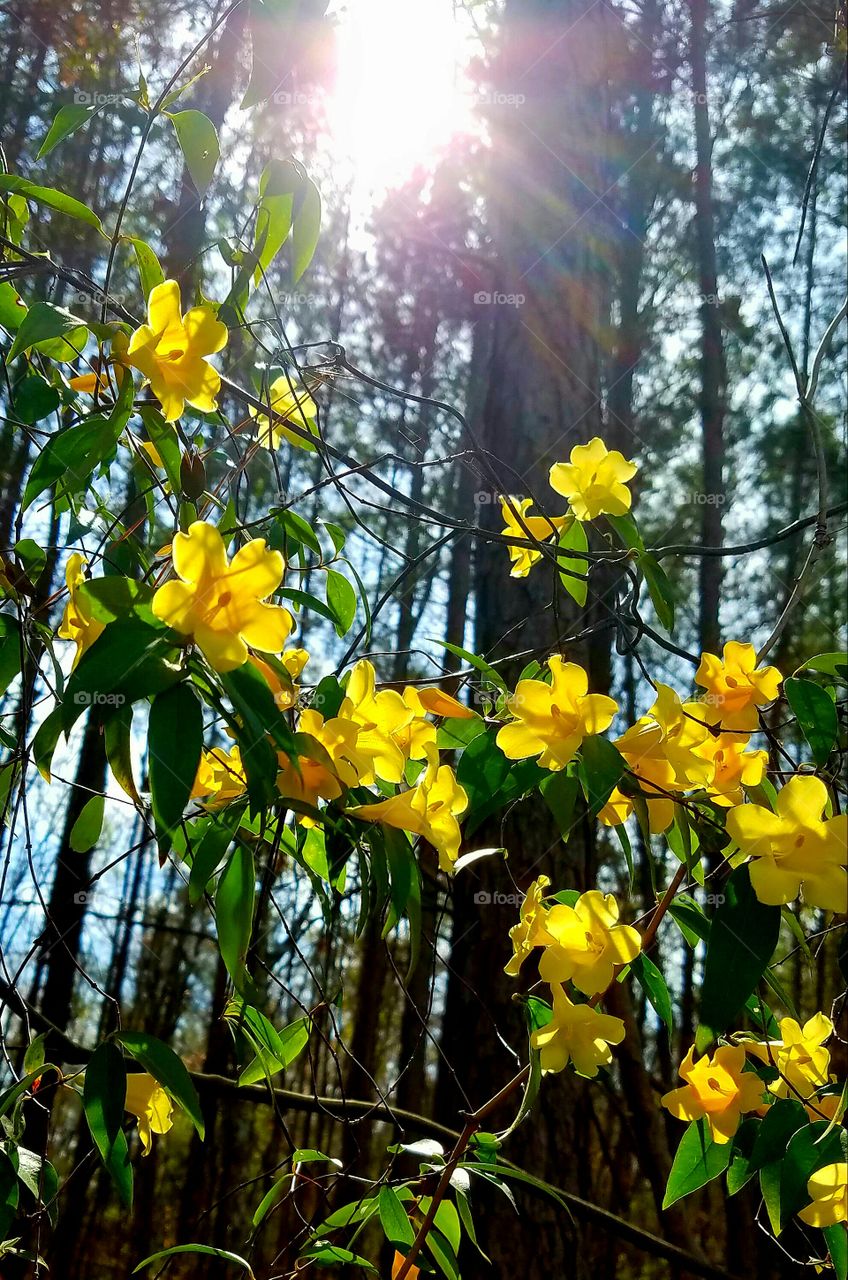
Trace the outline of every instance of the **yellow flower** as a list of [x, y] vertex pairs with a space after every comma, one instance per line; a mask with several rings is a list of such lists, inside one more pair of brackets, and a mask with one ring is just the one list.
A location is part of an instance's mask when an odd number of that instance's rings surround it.
[[813, 1202], [798, 1213], [798, 1217], [808, 1225], [822, 1228], [848, 1221], [848, 1167], [843, 1163], [835, 1163], [822, 1167], [813, 1173], [807, 1183], [807, 1192]]
[[216, 671], [225, 672], [241, 666], [248, 657], [248, 645], [263, 652], [280, 653], [294, 624], [287, 610], [264, 601], [280, 584], [285, 566], [279, 551], [267, 550], [264, 539], [252, 540], [240, 549], [228, 565], [223, 539], [217, 527], [197, 520], [186, 533], [176, 533], [172, 546], [173, 565], [181, 581], [168, 581], [156, 592], [151, 606], [155, 616], [183, 635], [192, 637]]
[[741, 804], [745, 798], [743, 788], [757, 786], [763, 779], [768, 763], [768, 754], [765, 750], [746, 751], [746, 740], [733, 733], [722, 733], [717, 736], [708, 735], [703, 744], [697, 749], [697, 753], [713, 764], [715, 770], [714, 777], [706, 789], [717, 805], [730, 806]]
[[316, 807], [319, 798], [329, 801], [340, 798], [344, 787], [356, 786], [359, 782], [360, 766], [366, 771], [370, 766], [369, 760], [358, 756], [357, 747], [358, 727], [351, 721], [338, 717], [325, 720], [316, 710], [308, 709], [303, 712], [299, 720], [298, 732], [311, 738], [323, 750], [310, 757], [308, 750], [298, 754], [298, 768], [284, 752], [279, 754], [281, 769], [277, 779], [277, 785], [281, 795], [304, 802]]
[[721, 722], [723, 729], [750, 732], [758, 727], [758, 708], [777, 698], [782, 676], [775, 667], [756, 668], [756, 654], [753, 645], [730, 641], [724, 646], [722, 659], [711, 653], [704, 652], [694, 681], [707, 691], [703, 704], [708, 708], [707, 717], [714, 723]]
[[152, 1134], [165, 1134], [171, 1129], [173, 1108], [170, 1097], [153, 1077], [146, 1073], [136, 1073], [127, 1075], [127, 1088], [125, 1104], [125, 1110], [136, 1116], [139, 1135], [145, 1156], [149, 1155], [152, 1148]]
[[468, 801], [464, 789], [458, 784], [453, 770], [448, 765], [440, 765], [437, 750], [432, 746], [428, 750], [428, 765], [415, 787], [400, 793], [383, 801], [349, 810], [352, 817], [365, 821], [377, 821], [422, 837], [438, 851], [441, 870], [450, 873], [458, 855], [461, 838], [458, 816], [466, 810]]
[[[357, 741], [358, 750], [371, 760], [371, 770], [360, 777], [363, 784], [368, 785], [377, 777], [386, 782], [399, 783], [403, 777], [405, 764], [411, 750], [421, 747], [421, 754], [416, 758], [423, 758], [424, 743], [419, 741], [413, 732], [406, 732], [416, 717], [416, 712], [404, 700], [400, 693], [391, 689], [376, 691], [376, 675], [372, 664], [363, 658], [354, 666], [349, 679], [345, 698], [339, 710], [339, 715], [354, 722], [360, 729]], [[425, 737], [433, 727], [428, 726]]]
[[815, 1101], [815, 1091], [829, 1082], [830, 1053], [823, 1043], [833, 1034], [833, 1024], [825, 1014], [817, 1012], [802, 1027], [793, 1019], [787, 1016], [779, 1021], [781, 1040], [764, 1042], [745, 1042], [746, 1052], [779, 1071], [779, 1077], [768, 1085], [768, 1090], [778, 1098], [799, 1098], [805, 1101]]
[[625, 483], [635, 475], [638, 468], [634, 462], [626, 460], [618, 450], [608, 451], [602, 440], [596, 436], [588, 444], [575, 446], [571, 451], [569, 463], [555, 463], [550, 470], [550, 483], [553, 489], [567, 499], [576, 518], [581, 521], [589, 521], [602, 514], [623, 515], [631, 509], [631, 494]]
[[608, 728], [618, 708], [614, 700], [603, 695], [587, 695], [588, 679], [583, 668], [554, 655], [547, 661], [553, 678], [550, 685], [537, 680], [520, 680], [507, 705], [515, 720], [498, 731], [496, 742], [509, 760], [539, 756], [539, 766], [554, 771], [562, 769], [573, 759], [585, 736], [601, 732]]
[[542, 1071], [557, 1072], [563, 1070], [571, 1059], [577, 1074], [591, 1078], [597, 1076], [599, 1068], [612, 1062], [611, 1044], [620, 1044], [625, 1035], [625, 1026], [621, 1019], [600, 1012], [587, 1004], [574, 1005], [561, 986], [553, 986], [552, 991], [552, 1019], [547, 1025], [534, 1031], [531, 1037], [531, 1045], [540, 1051]]
[[281, 710], [288, 710], [296, 704], [300, 690], [296, 682], [309, 660], [309, 653], [301, 647], [284, 650], [279, 660], [292, 682], [286, 682], [283, 676], [268, 663], [254, 655], [250, 655], [249, 660], [260, 672], [274, 695], [275, 701]]
[[222, 350], [229, 339], [227, 329], [208, 306], [193, 307], [182, 317], [179, 283], [167, 280], [151, 289], [148, 301], [148, 323], [140, 327], [131, 337], [126, 358], [128, 363], [141, 371], [161, 405], [165, 420], [172, 423], [181, 416], [186, 402], [202, 412], [211, 412], [216, 409], [221, 383], [220, 375], [205, 358]]
[[437, 687], [426, 687], [419, 689], [409, 686], [403, 692], [403, 699], [407, 706], [415, 709], [415, 715], [420, 716], [429, 713], [437, 717], [473, 719], [479, 718], [476, 712], [461, 703], [449, 693]]
[[618, 923], [619, 907], [613, 895], [591, 890], [580, 896], [574, 906], [554, 904], [545, 919], [545, 929], [552, 941], [545, 948], [539, 963], [539, 972], [542, 980], [554, 985], [571, 979], [578, 990], [589, 996], [602, 993], [612, 981], [616, 967], [634, 960], [641, 950], [641, 937], [636, 929]]
[[79, 590], [86, 580], [84, 570], [87, 562], [81, 554], [73, 553], [69, 557], [66, 567], [66, 584], [69, 596], [57, 634], [59, 638], [74, 641], [77, 649], [73, 663], [74, 668], [86, 650], [94, 643], [104, 630], [105, 624], [92, 617], [90, 604]]
[[[528, 536], [539, 542], [545, 542], [560, 531], [568, 516], [550, 518], [542, 516], [527, 516], [527, 512], [533, 505], [533, 499], [513, 497], [507, 498], [501, 497], [500, 501], [504, 526], [502, 534], [528, 541]], [[509, 576], [516, 578], [526, 577], [534, 564], [542, 558], [542, 552], [530, 546], [508, 545], [508, 552], [512, 568]], [[516, 511], [522, 517], [520, 522], [517, 516]]]
[[273, 421], [269, 416], [251, 408], [250, 413], [256, 420], [258, 430], [257, 439], [262, 446], [270, 450], [277, 450], [284, 439], [294, 446], [314, 453], [314, 446], [283, 424], [287, 421], [302, 430], [307, 430], [314, 436], [318, 437], [317, 416], [317, 405], [307, 390], [293, 377], [282, 375], [273, 382], [269, 389], [268, 404], [276, 417]]
[[519, 972], [522, 964], [535, 947], [545, 945], [552, 940], [545, 927], [545, 921], [548, 913], [543, 903], [546, 888], [551, 884], [549, 878], [543, 875], [537, 878], [528, 889], [520, 910], [519, 922], [508, 932], [512, 942], [514, 954], [505, 967], [505, 972], [511, 976], [516, 976]]
[[694, 1047], [690, 1049], [678, 1072], [686, 1084], [664, 1095], [660, 1102], [676, 1119], [692, 1121], [705, 1118], [714, 1143], [725, 1145], [737, 1131], [743, 1113], [756, 1110], [762, 1105], [764, 1086], [754, 1072], [743, 1073], [746, 1049], [742, 1046], [720, 1046], [712, 1056], [706, 1055], [694, 1062]]
[[224, 804], [242, 794], [247, 784], [245, 772], [238, 746], [233, 746], [227, 752], [222, 748], [203, 749], [194, 785], [191, 794], [192, 798], [202, 798], [212, 795], [214, 804]]
[[848, 817], [844, 814], [828, 819], [823, 818], [828, 799], [826, 787], [820, 779], [810, 775], [794, 775], [778, 793], [775, 812], [754, 804], [739, 805], [729, 811], [726, 824], [727, 831], [743, 853], [751, 856], [751, 883], [759, 900], [765, 904], [780, 905], [793, 901], [803, 889], [804, 901], [823, 910], [844, 912], [848, 903], [848, 848]]

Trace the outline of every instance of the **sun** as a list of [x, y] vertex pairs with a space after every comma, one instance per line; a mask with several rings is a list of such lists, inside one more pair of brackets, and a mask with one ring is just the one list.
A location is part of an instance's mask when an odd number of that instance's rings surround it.
[[337, 10], [337, 78], [328, 103], [328, 122], [338, 157], [351, 166], [353, 181], [360, 190], [373, 195], [404, 182], [418, 165], [430, 166], [454, 138], [472, 131], [473, 111], [464, 72], [467, 55], [467, 34], [452, 0], [353, 0]]

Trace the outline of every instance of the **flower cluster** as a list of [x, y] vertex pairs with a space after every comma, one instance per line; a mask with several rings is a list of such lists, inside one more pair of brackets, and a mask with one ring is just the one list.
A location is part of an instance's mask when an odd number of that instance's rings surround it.
[[[543, 949], [538, 964], [540, 977], [551, 986], [552, 1014], [550, 1022], [534, 1031], [530, 1041], [540, 1054], [542, 1070], [555, 1072], [564, 1069], [570, 1060], [579, 1075], [593, 1077], [613, 1060], [610, 1045], [622, 1042], [626, 1030], [621, 1019], [599, 1012], [593, 1005], [612, 982], [617, 969], [635, 959], [641, 951], [641, 937], [635, 929], [619, 922], [619, 907], [613, 895], [590, 889], [571, 904], [554, 900], [552, 906], [545, 905], [545, 891], [551, 882], [543, 875], [530, 885], [521, 908], [519, 922], [510, 932], [514, 952], [505, 970], [514, 977], [535, 948]], [[568, 980], [582, 996], [590, 997], [587, 1003], [574, 1003], [563, 986]]]

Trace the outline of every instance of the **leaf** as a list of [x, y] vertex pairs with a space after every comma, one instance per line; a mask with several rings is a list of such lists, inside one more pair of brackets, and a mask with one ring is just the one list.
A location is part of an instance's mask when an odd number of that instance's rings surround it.
[[671, 1034], [673, 1030], [673, 1013], [670, 993], [662, 973], [646, 954], [639, 954], [630, 966], [630, 970], [645, 992], [650, 1003]]
[[138, 699], [157, 694], [180, 679], [181, 671], [174, 661], [176, 651], [169, 641], [166, 630], [152, 627], [136, 618], [111, 623], [84, 654], [69, 678], [61, 708], [61, 724], [67, 732], [88, 707], [109, 713]]
[[465, 649], [455, 644], [434, 638], [430, 641], [446, 649], [455, 656], [466, 662], [477, 670], [506, 696], [510, 693], [505, 681], [498, 671], [487, 663], [484, 659]]
[[563, 840], [567, 840], [574, 825], [574, 815], [579, 789], [578, 777], [561, 770], [550, 774], [540, 785], [541, 794], [554, 817]]
[[166, 113], [174, 126], [181, 149], [194, 186], [200, 196], [205, 194], [211, 182], [220, 154], [220, 149], [217, 131], [211, 120], [199, 110], [190, 109], [175, 113]]
[[87, 1123], [96, 1147], [125, 1207], [129, 1209], [132, 1204], [133, 1176], [127, 1143], [122, 1127], [126, 1090], [126, 1070], [120, 1049], [113, 1042], [107, 1041], [100, 1044], [94, 1052], [85, 1071], [83, 1094], [84, 1111]]
[[13, 412], [19, 421], [28, 425], [33, 425], [47, 417], [57, 408], [60, 402], [60, 395], [58, 390], [39, 375], [30, 375], [14, 387], [13, 402]]
[[19, 1198], [18, 1173], [13, 1162], [5, 1151], [0, 1148], [0, 1240], [5, 1240], [16, 1213]]
[[785, 695], [812, 753], [815, 763], [821, 766], [826, 764], [838, 736], [838, 721], [835, 703], [826, 691], [812, 681], [791, 677], [786, 679], [783, 686]]
[[[86, 322], [65, 309], [40, 300], [31, 306], [22, 320], [7, 358], [10, 362], [31, 349], [36, 344], [60, 338], [67, 349], [64, 359], [74, 359], [84, 347], [88, 329]], [[0, 190], [2, 187], [2, 175], [0, 175]]]
[[[557, 556], [557, 564], [562, 585], [570, 596], [582, 607], [586, 604], [588, 588], [588, 560], [580, 558]], [[561, 530], [558, 540], [558, 547], [562, 550], [588, 551], [588, 540], [583, 523], [572, 517]]]
[[138, 1063], [160, 1084], [191, 1120], [200, 1138], [204, 1138], [204, 1122], [199, 1098], [188, 1071], [180, 1057], [167, 1045], [148, 1033], [129, 1031], [115, 1032], [115, 1038]]
[[832, 651], [817, 655], [809, 659], [796, 670], [795, 675], [804, 670], [809, 669], [839, 678], [844, 681], [848, 680], [848, 651]]
[[87, 801], [75, 822], [70, 833], [69, 840], [71, 849], [78, 853], [85, 853], [91, 850], [96, 844], [100, 836], [104, 813], [105, 798], [101, 795], [94, 795]]
[[606, 514], [605, 518], [618, 535], [624, 546], [644, 553], [644, 543], [633, 515], [628, 513], [622, 516], [617, 516]]
[[378, 1196], [378, 1211], [381, 1225], [387, 1240], [398, 1248], [411, 1245], [414, 1241], [415, 1234], [406, 1211], [393, 1188], [385, 1184], [380, 1189]]
[[100, 220], [88, 206], [68, 195], [55, 189], [40, 186], [17, 175], [0, 174], [0, 193], [15, 194], [19, 195], [93, 226], [100, 234], [105, 234]]
[[[296, 544], [294, 550], [297, 550], [297, 544], [302, 544], [310, 549], [320, 558], [322, 554], [321, 544], [313, 529], [305, 519], [293, 511], [289, 510], [281, 510], [276, 513], [276, 520], [283, 528], [284, 534]], [[288, 560], [294, 552], [284, 546], [284, 551]]]
[[243, 720], [245, 729], [256, 739], [263, 739], [265, 734], [270, 734], [277, 747], [294, 759], [298, 756], [297, 744], [285, 716], [260, 672], [250, 662], [222, 676], [222, 683], [233, 705], [234, 709]]
[[326, 587], [327, 603], [334, 615], [336, 631], [340, 638], [347, 634], [353, 623], [356, 615], [357, 599], [356, 591], [343, 575], [331, 569], [327, 571], [327, 582]]
[[253, 253], [258, 262], [253, 279], [257, 285], [291, 232], [295, 194], [303, 183], [302, 175], [291, 161], [285, 161], [274, 158], [270, 161], [261, 175], [255, 227]]
[[135, 783], [132, 770], [131, 743], [133, 712], [131, 704], [118, 708], [106, 721], [104, 727], [104, 741], [107, 760], [113, 776], [122, 788], [138, 805], [141, 801]]
[[126, 424], [126, 417], [121, 414], [104, 417], [96, 415], [50, 436], [31, 469], [24, 492], [23, 505], [24, 510], [47, 489], [61, 481], [64, 492], [74, 492], [84, 488], [95, 468], [114, 454], [118, 440]]
[[189, 799], [197, 774], [203, 742], [203, 715], [200, 701], [191, 684], [183, 682], [155, 696], [150, 713], [148, 739], [151, 800], [157, 831], [163, 834], [171, 832], [179, 823]]
[[642, 572], [659, 621], [670, 634], [674, 628], [675, 611], [673, 587], [659, 561], [651, 554], [644, 552], [638, 558], [638, 565]]
[[270, 1212], [282, 1199], [293, 1183], [293, 1173], [286, 1173], [275, 1181], [258, 1206], [253, 1215], [252, 1224], [254, 1228], [258, 1228]]
[[319, 239], [321, 223], [321, 196], [318, 188], [311, 178], [306, 177], [303, 184], [302, 193], [294, 220], [292, 235], [292, 281], [295, 286], [304, 274], [311, 262]]
[[0, 614], [0, 695], [4, 694], [11, 683], [20, 672], [21, 658], [21, 638], [20, 625], [16, 617], [8, 614]]
[[300, 1259], [309, 1260], [321, 1266], [355, 1265], [376, 1273], [376, 1269], [367, 1259], [344, 1248], [325, 1242], [319, 1242], [301, 1253]]
[[662, 1206], [664, 1210], [719, 1176], [728, 1166], [732, 1149], [731, 1143], [717, 1144], [712, 1141], [707, 1126], [703, 1120], [692, 1122], [687, 1128], [676, 1152], [670, 1173]]
[[234, 837], [234, 830], [240, 821], [244, 810], [239, 806], [228, 806], [225, 812], [210, 819], [198, 843], [193, 851], [189, 883], [189, 902], [195, 906], [201, 899], [210, 880], [216, 871]]
[[828, 1121], [818, 1121], [796, 1131], [789, 1140], [783, 1160], [780, 1181], [780, 1206], [779, 1213], [781, 1230], [802, 1209], [812, 1201], [807, 1191], [807, 1182], [815, 1171], [830, 1164], [844, 1164], [848, 1159], [848, 1149], [844, 1149], [847, 1140], [844, 1129], [829, 1129]]
[[35, 1071], [43, 1070], [45, 1058], [44, 1048], [46, 1033], [42, 1032], [35, 1037], [28, 1046], [24, 1057], [23, 1068], [26, 1075]]
[[141, 288], [145, 302], [147, 302], [151, 289], [164, 282], [164, 272], [155, 253], [148, 243], [142, 239], [134, 237], [128, 237], [134, 250]]
[[154, 1263], [173, 1256], [192, 1253], [213, 1257], [240, 1266], [246, 1273], [250, 1280], [255, 1280], [254, 1274], [249, 1264], [240, 1256], [227, 1250], [200, 1244], [185, 1244], [171, 1247], [150, 1256], [137, 1265], [131, 1274], [135, 1274]]
[[727, 1173], [727, 1189], [730, 1196], [737, 1194], [750, 1180], [755, 1174], [756, 1170], [751, 1167], [751, 1155], [761, 1121], [753, 1116], [743, 1120], [732, 1141], [732, 1151]]
[[152, 588], [134, 579], [115, 574], [110, 574], [104, 577], [88, 580], [78, 589], [89, 605], [92, 618], [105, 624], [121, 619], [126, 620], [134, 615], [147, 623], [154, 624], [155, 620], [150, 604], [155, 593]]
[[823, 1228], [823, 1233], [829, 1252], [835, 1275], [835, 1280], [848, 1280], [848, 1234], [843, 1223], [838, 1223], [831, 1226]]
[[795, 1132], [807, 1125], [808, 1119], [805, 1109], [800, 1102], [788, 1098], [779, 1100], [770, 1106], [757, 1132], [750, 1157], [749, 1168], [752, 1173], [782, 1158], [791, 1137]]
[[669, 914], [677, 925], [689, 946], [695, 948], [699, 941], [704, 941], [709, 937], [710, 921], [696, 901], [687, 894], [679, 894], [672, 902], [669, 907]]
[[88, 122], [91, 117], [98, 109], [97, 105], [70, 104], [60, 108], [53, 120], [46, 136], [36, 156], [36, 162], [43, 159], [66, 138]]
[[266, 100], [283, 86], [290, 82], [291, 72], [291, 55], [289, 51], [292, 39], [291, 22], [297, 12], [297, 0], [260, 0], [260, 3], [252, 4], [249, 11], [249, 26], [252, 50], [252, 66], [250, 80], [241, 105], [241, 110], [246, 110]]
[[724, 901], [719, 904], [711, 922], [704, 965], [704, 975], [701, 993], [700, 1024], [696, 1037], [696, 1047], [699, 1053], [721, 1032], [728, 1027], [758, 983], [774, 953], [780, 930], [780, 908], [760, 903], [751, 886], [748, 865], [742, 865], [734, 871], [724, 886]]
[[239, 845], [234, 851], [219, 881], [215, 897], [216, 923], [221, 957], [237, 991], [248, 989], [250, 982], [245, 965], [252, 930], [255, 890], [255, 870], [252, 849]]
[[473, 739], [462, 753], [456, 771], [457, 781], [463, 786], [468, 796], [468, 817], [476, 807], [496, 796], [512, 765], [496, 744], [494, 732], [487, 732]]
[[238, 1082], [239, 1086], [245, 1086], [270, 1077], [291, 1065], [307, 1047], [311, 1025], [309, 1018], [304, 1017], [293, 1022], [278, 1032], [270, 1021], [256, 1009], [246, 1005], [241, 1007], [245, 1018], [245, 1027], [258, 1056], [242, 1071]]
[[580, 756], [579, 773], [592, 814], [596, 817], [606, 804], [615, 788], [627, 772], [627, 765], [617, 748], [608, 740], [598, 735], [591, 735], [583, 741]]

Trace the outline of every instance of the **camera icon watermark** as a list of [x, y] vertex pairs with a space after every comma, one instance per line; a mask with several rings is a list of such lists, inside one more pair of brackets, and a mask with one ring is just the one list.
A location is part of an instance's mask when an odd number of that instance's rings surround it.
[[73, 902], [78, 905], [84, 905], [93, 901], [94, 894], [92, 890], [86, 891], [79, 891], [73, 894]]
[[74, 91], [74, 105], [94, 106], [99, 107], [109, 105], [118, 105], [122, 100], [123, 95], [118, 93], [93, 93], [80, 89]]
[[520, 307], [526, 303], [526, 295], [519, 293], [508, 293], [489, 291], [476, 291], [473, 297], [474, 305], [487, 305]]
[[124, 695], [113, 693], [106, 693], [98, 691], [83, 691], [75, 692], [73, 699], [74, 704], [78, 706], [101, 706], [122, 707], [127, 700]]

